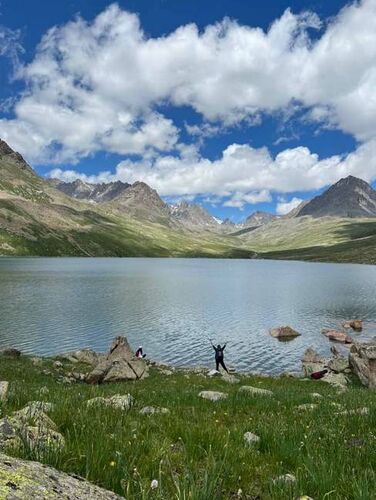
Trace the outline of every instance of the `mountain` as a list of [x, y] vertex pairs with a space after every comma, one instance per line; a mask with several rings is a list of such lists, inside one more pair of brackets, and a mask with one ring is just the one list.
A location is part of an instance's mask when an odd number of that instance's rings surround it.
[[87, 183], [79, 179], [72, 182], [60, 182], [55, 179], [53, 183], [56, 188], [71, 197], [82, 200], [90, 201], [98, 203], [103, 202], [107, 202], [112, 200], [121, 194], [130, 187], [130, 184], [119, 181], [114, 182], [97, 184]]
[[179, 204], [170, 206], [171, 217], [185, 227], [192, 229], [199, 229], [218, 230], [223, 222], [214, 217], [200, 205], [188, 203], [184, 201]]
[[351, 176], [349, 176], [340, 180], [319, 196], [314, 198], [304, 206], [300, 210], [297, 215], [299, 217], [307, 215], [317, 218], [318, 217], [330, 216], [351, 218], [362, 217], [372, 217], [376, 216], [376, 191], [366, 182], [361, 179]]
[[245, 226], [249, 227], [256, 226], [260, 226], [268, 223], [276, 219], [278, 217], [275, 215], [267, 212], [261, 211], [256, 211], [248, 216], [245, 220], [243, 224]]

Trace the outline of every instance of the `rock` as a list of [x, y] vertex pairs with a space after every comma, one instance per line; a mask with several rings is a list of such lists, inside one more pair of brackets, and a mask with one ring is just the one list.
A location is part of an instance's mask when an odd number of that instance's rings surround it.
[[4, 356], [17, 359], [18, 358], [21, 356], [21, 351], [17, 350], [19, 349], [11, 348], [7, 348], [0, 351], [0, 354]]
[[87, 406], [91, 407], [94, 406], [104, 406], [125, 411], [129, 410], [132, 406], [134, 402], [134, 398], [129, 394], [123, 395], [118, 394], [108, 398], [100, 397], [93, 398], [87, 401]]
[[222, 378], [225, 382], [232, 384], [235, 384], [240, 383], [240, 380], [233, 375], [231, 374], [223, 373]]
[[101, 361], [98, 364], [90, 374], [86, 377], [86, 381], [91, 384], [95, 384], [105, 382], [113, 382], [142, 379], [148, 375], [148, 366], [143, 359], [136, 358], [130, 347], [126, 338], [124, 337], [117, 337], [112, 344], [111, 348], [107, 356]]
[[251, 386], [242, 386], [239, 388], [239, 392], [251, 395], [273, 396], [273, 392], [269, 390]]
[[330, 340], [348, 344], [352, 344], [353, 343], [353, 339], [347, 334], [346, 333], [333, 330], [322, 330], [322, 334], [328, 338]]
[[[9, 419], [6, 417], [0, 420], [0, 450], [11, 452], [14, 452], [20, 449], [23, 445], [22, 440], [17, 431], [18, 430]], [[0, 485], [1, 483], [1, 477], [0, 479]]]
[[347, 369], [349, 368], [349, 362], [347, 358], [343, 356], [338, 356], [329, 360], [328, 364], [327, 362], [327, 367], [331, 370], [337, 373], [339, 373], [343, 372]]
[[207, 373], [208, 378], [209, 377], [216, 377], [221, 376], [221, 372], [217, 370], [213, 369], [211, 370]]
[[9, 382], [7, 381], [0, 381], [0, 402], [4, 403], [5, 401], [6, 403], [8, 392], [9, 386]]
[[297, 408], [300, 411], [313, 410], [317, 408], [318, 406], [317, 404], [311, 403], [306, 403], [304, 404], [298, 405]]
[[371, 388], [376, 388], [376, 340], [365, 343], [356, 343], [351, 346], [349, 356], [349, 363], [352, 370], [364, 386]]
[[39, 394], [43, 396], [44, 395], [45, 395], [49, 394], [49, 390], [48, 387], [44, 386], [43, 385], [39, 391]]
[[329, 372], [323, 376], [320, 380], [324, 382], [328, 383], [335, 388], [336, 388], [342, 391], [346, 390], [347, 385], [348, 381], [346, 377], [343, 373], [339, 373]]
[[247, 445], [251, 446], [257, 444], [259, 441], [260, 443], [260, 437], [255, 434], [251, 432], [245, 432], [243, 438]]
[[170, 412], [170, 410], [166, 408], [160, 407], [147, 406], [145, 407], [144, 407], [138, 412], [142, 415], [146, 415], [163, 414], [169, 414]]
[[20, 460], [0, 453], [0, 494], [2, 498], [11, 500], [21, 499], [36, 500], [40, 500], [49, 498], [54, 499], [62, 498], [74, 500], [82, 499], [99, 500], [120, 500], [122, 498], [113, 493], [98, 487], [81, 478], [70, 476], [51, 467], [35, 462]]
[[347, 416], [360, 415], [362, 416], [369, 415], [369, 409], [368, 407], [364, 407], [363, 408], [353, 409], [351, 410], [347, 410], [337, 413], [337, 415], [343, 415]]
[[348, 329], [349, 328], [353, 329], [355, 331], [362, 331], [363, 327], [363, 323], [362, 320], [353, 319], [342, 323], [342, 325], [343, 327]]
[[272, 337], [280, 339], [288, 339], [296, 337], [302, 335], [296, 331], [289, 326], [280, 326], [282, 327], [278, 327], [270, 329], [269, 332]]
[[323, 397], [324, 396], [319, 393], [310, 393], [310, 396], [315, 399], [322, 399]]
[[63, 363], [62, 362], [57, 360], [57, 362], [56, 360], [53, 364], [53, 367], [59, 369], [63, 367]]
[[105, 355], [99, 354], [93, 350], [88, 348], [64, 354], [59, 356], [71, 362], [76, 363], [81, 363], [88, 364], [92, 366], [96, 366], [103, 358], [104, 360]]
[[31, 357], [31, 361], [33, 365], [34, 366], [41, 366], [43, 363], [43, 359], [39, 357], [33, 357], [32, 359]]
[[321, 364], [326, 363], [326, 360], [321, 356], [313, 349], [312, 348], [308, 348], [305, 352], [302, 359], [302, 363], [317, 363]]
[[228, 397], [228, 394], [220, 392], [212, 391], [202, 391], [199, 393], [199, 397], [212, 401], [216, 402], [217, 401], [225, 399]]
[[296, 481], [296, 477], [292, 474], [288, 473], [278, 476], [277, 478], [273, 479], [273, 484], [284, 483], [295, 483]]
[[28, 426], [20, 430], [23, 440], [31, 450], [38, 453], [41, 457], [49, 454], [52, 452], [60, 452], [65, 446], [65, 441], [63, 436], [58, 432], [50, 428], [39, 425], [37, 426]]
[[166, 369], [159, 369], [159, 373], [163, 374], [164, 375], [169, 376], [173, 375], [174, 372], [172, 370]]

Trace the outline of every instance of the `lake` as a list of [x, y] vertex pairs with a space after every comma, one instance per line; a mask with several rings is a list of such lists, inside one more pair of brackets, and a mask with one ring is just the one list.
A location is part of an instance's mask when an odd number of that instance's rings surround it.
[[[215, 343], [228, 341], [226, 362], [240, 370], [274, 373], [300, 370], [300, 360], [306, 348], [311, 346], [323, 354], [329, 354], [331, 344], [321, 333], [321, 328], [339, 328], [343, 320], [360, 317], [365, 321], [363, 333], [350, 333], [360, 339], [369, 339], [376, 335], [376, 266], [251, 260], [78, 258], [5, 258], [0, 258], [0, 348], [13, 346], [28, 354], [47, 355], [87, 347], [100, 351], [107, 351], [112, 338], [124, 334], [135, 349], [141, 343], [148, 357], [178, 366], [204, 365], [213, 367], [213, 353], [208, 339], [212, 338]], [[268, 328], [289, 324], [303, 335], [289, 342], [280, 342], [268, 335]]]

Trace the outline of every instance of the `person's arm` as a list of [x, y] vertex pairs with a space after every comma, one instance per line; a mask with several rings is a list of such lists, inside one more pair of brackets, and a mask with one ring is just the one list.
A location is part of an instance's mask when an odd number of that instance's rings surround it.
[[222, 350], [224, 350], [226, 348], [227, 342], [223, 345]]

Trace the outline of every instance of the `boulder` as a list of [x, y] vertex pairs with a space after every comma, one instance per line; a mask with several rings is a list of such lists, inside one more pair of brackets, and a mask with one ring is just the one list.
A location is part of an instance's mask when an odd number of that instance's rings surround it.
[[291, 339], [295, 337], [302, 335], [296, 331], [289, 326], [282, 326], [280, 327], [276, 327], [269, 330], [270, 335], [275, 338], [282, 339]]
[[221, 376], [221, 372], [217, 370], [213, 369], [211, 370], [207, 373], [208, 378], [209, 377], [216, 377]]
[[251, 386], [242, 386], [239, 388], [239, 392], [249, 395], [255, 396], [253, 395], [269, 396], [273, 396], [273, 392], [269, 390]]
[[355, 331], [362, 331], [363, 327], [363, 323], [362, 320], [357, 319], [353, 319], [342, 323], [342, 325], [343, 327], [348, 329], [350, 328], [354, 330]]
[[251, 432], [245, 432], [243, 438], [247, 445], [250, 446], [257, 444], [260, 440], [260, 437], [255, 434]]
[[36, 462], [21, 460], [0, 453], [0, 491], [1, 498], [12, 499], [19, 499], [38, 500], [50, 498], [53, 499], [63, 498], [75, 500], [76, 499], [105, 500], [120, 500], [122, 498], [113, 493], [94, 485], [83, 479], [60, 472], [53, 468]]
[[354, 342], [353, 341], [352, 337], [347, 334], [346, 333], [334, 330], [322, 330], [322, 334], [328, 338], [330, 340], [347, 344], [351, 344]]
[[106, 382], [115, 382], [142, 379], [148, 376], [148, 366], [143, 359], [136, 358], [125, 337], [117, 337], [112, 344], [108, 355], [97, 364], [91, 373], [89, 373], [86, 378], [86, 383], [95, 384]]
[[349, 363], [352, 370], [364, 386], [371, 388], [376, 388], [376, 339], [370, 342], [358, 343], [352, 344], [349, 355]]
[[146, 415], [163, 414], [169, 414], [170, 412], [170, 410], [166, 408], [160, 407], [147, 406], [145, 407], [144, 407], [138, 412], [142, 415]]
[[199, 397], [215, 402], [221, 400], [226, 399], [228, 396], [228, 394], [220, 392], [212, 391], [202, 391], [199, 393]]
[[9, 386], [9, 382], [7, 381], [0, 381], [0, 402], [4, 403], [7, 399], [8, 392]]
[[347, 358], [343, 356], [336, 356], [329, 360], [328, 364], [327, 362], [327, 367], [332, 371], [338, 373], [345, 372], [349, 367], [349, 363], [348, 358]]
[[63, 354], [58, 357], [60, 357], [74, 363], [80, 363], [87, 364], [92, 366], [96, 366], [99, 362], [101, 360], [105, 357], [105, 355], [96, 353], [94, 350], [87, 348], [80, 350]]
[[347, 390], [346, 389], [348, 381], [348, 380], [344, 374], [340, 373], [329, 372], [323, 376], [320, 380], [329, 384], [333, 387], [341, 391]]
[[21, 351], [17, 350], [19, 349], [11, 348], [7, 348], [0, 351], [0, 354], [4, 356], [17, 359], [18, 358], [21, 356]]
[[323, 370], [326, 366], [327, 360], [320, 355], [312, 348], [308, 348], [305, 352], [302, 359], [302, 367], [304, 374], [304, 376], [309, 377], [312, 373], [317, 372]]
[[108, 398], [100, 397], [93, 398], [87, 401], [87, 406], [91, 407], [94, 406], [103, 406], [125, 411], [129, 410], [132, 406], [134, 402], [134, 398], [129, 394], [123, 395], [118, 394]]

